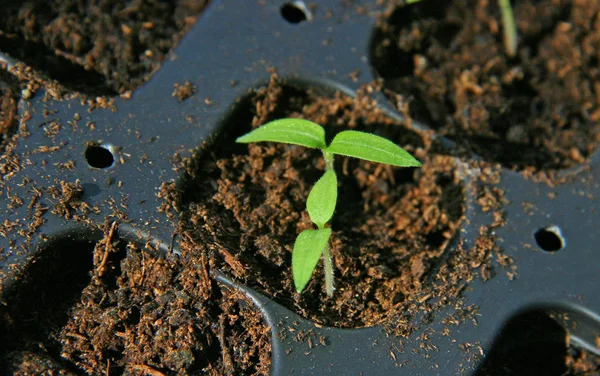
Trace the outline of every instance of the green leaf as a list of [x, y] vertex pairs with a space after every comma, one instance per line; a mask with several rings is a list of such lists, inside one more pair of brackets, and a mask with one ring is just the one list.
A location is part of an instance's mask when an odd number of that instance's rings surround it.
[[349, 130], [343, 131], [337, 134], [326, 151], [331, 153], [363, 159], [369, 161], [387, 164], [400, 167], [418, 167], [422, 165], [412, 156], [407, 152], [392, 142], [384, 138], [372, 134], [356, 131]]
[[292, 257], [292, 267], [294, 283], [299, 294], [304, 290], [320, 258], [324, 248], [327, 246], [331, 232], [331, 228], [325, 228], [316, 230], [305, 230], [299, 234], [295, 242]]
[[319, 228], [323, 228], [325, 224], [330, 220], [333, 215], [335, 209], [337, 197], [337, 178], [335, 173], [333, 170], [329, 170], [318, 180], [310, 192], [307, 201], [307, 209], [311, 219]]
[[266, 141], [293, 144], [314, 148], [318, 148], [322, 149], [326, 147], [325, 138], [325, 131], [321, 126], [313, 122], [303, 119], [287, 118], [270, 122], [257, 128], [243, 136], [239, 137], [236, 142], [241, 143], [262, 142]]

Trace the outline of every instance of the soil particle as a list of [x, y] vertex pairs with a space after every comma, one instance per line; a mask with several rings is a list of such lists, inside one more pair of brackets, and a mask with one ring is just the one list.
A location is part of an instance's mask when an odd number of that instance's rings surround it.
[[83, 189], [79, 183], [80, 182], [70, 183], [61, 180], [59, 183], [59, 187], [50, 187], [49, 192], [57, 201], [53, 208], [52, 212], [68, 220], [72, 218], [75, 211], [82, 210], [85, 215], [85, 213], [88, 205], [81, 200], [83, 196]]
[[600, 140], [600, 87], [597, 83], [600, 77], [596, 54], [600, 41], [596, 15], [600, 9], [600, 4], [595, 1], [528, 0], [515, 3], [514, 12], [519, 35], [518, 53], [513, 60], [504, 53], [499, 9], [496, 2], [475, 0], [430, 1], [404, 6], [391, 6], [378, 27], [372, 52], [372, 63], [383, 79], [385, 88], [408, 99], [410, 116], [428, 125], [457, 142], [467, 155], [474, 152], [489, 161], [498, 162], [509, 168], [561, 169], [579, 164], [591, 155]]
[[[203, 151], [204, 160], [193, 160], [188, 165], [188, 182], [179, 203], [185, 223], [182, 230], [200, 254], [207, 253], [229, 274], [317, 323], [343, 327], [359, 327], [376, 325], [405, 310], [430, 290], [426, 285], [457, 229], [463, 213], [463, 187], [457, 176], [453, 157], [429, 154], [423, 137], [385, 116], [366, 93], [372, 89], [360, 91], [355, 99], [338, 94], [329, 97], [278, 83], [275, 75], [268, 86], [257, 91], [233, 117], [236, 128], [225, 128], [215, 143], [216, 147]], [[289, 145], [267, 144], [238, 145], [233, 140], [253, 127], [283, 116], [303, 117], [324, 125], [329, 139], [334, 133], [347, 128], [373, 132], [391, 139], [419, 158], [423, 164], [421, 169], [397, 168], [341, 157], [337, 162], [340, 183], [338, 205], [332, 222], [333, 238], [331, 243], [337, 288], [333, 298], [327, 298], [323, 290], [322, 270], [319, 266], [305, 292], [299, 296], [294, 290], [291, 273], [291, 250], [297, 233], [312, 226], [305, 209], [307, 193], [325, 168], [318, 151]]]
[[183, 84], [179, 84], [179, 83], [174, 84], [174, 90], [172, 94], [172, 96], [176, 98], [179, 102], [181, 102], [190, 97], [196, 92], [196, 87], [190, 82], [188, 81]]
[[0, 26], [0, 51], [7, 53], [60, 82], [69, 89], [95, 95], [110, 95], [127, 92], [141, 85], [156, 71], [171, 49], [193, 25], [197, 17], [207, 4], [209, 0], [147, 1], [119, 0], [104, 0], [93, 2], [74, 0], [47, 1], [39, 0], [20, 2], [6, 0], [0, 2], [4, 20]]

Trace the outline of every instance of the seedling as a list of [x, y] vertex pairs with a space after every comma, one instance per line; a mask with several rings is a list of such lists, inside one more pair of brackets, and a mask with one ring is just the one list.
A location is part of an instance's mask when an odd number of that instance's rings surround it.
[[292, 269], [295, 288], [299, 294], [304, 290], [321, 256], [323, 255], [326, 293], [331, 297], [334, 290], [334, 275], [329, 243], [332, 229], [327, 226], [335, 210], [337, 198], [337, 178], [334, 168], [334, 155], [341, 155], [401, 167], [417, 167], [421, 165], [413, 156], [389, 140], [372, 134], [350, 130], [342, 131], [335, 136], [329, 146], [326, 143], [324, 129], [316, 123], [301, 119], [287, 118], [270, 122], [238, 138], [236, 142], [242, 143], [263, 142], [278, 142], [320, 149], [324, 157], [326, 168], [324, 175], [319, 179], [309, 193], [307, 201], [307, 210], [310, 218], [317, 228], [301, 231], [295, 242], [292, 255]]
[[512, 57], [515, 56], [517, 48], [517, 32], [510, 0], [497, 0], [501, 11], [503, 23], [503, 27], [504, 43], [507, 54]]
[[[498, 0], [498, 4], [500, 8], [502, 16], [504, 44], [506, 52], [510, 57], [514, 57], [516, 53], [517, 47], [517, 32], [510, 0]], [[409, 4], [420, 2], [422, 0], [406, 0], [406, 3]]]

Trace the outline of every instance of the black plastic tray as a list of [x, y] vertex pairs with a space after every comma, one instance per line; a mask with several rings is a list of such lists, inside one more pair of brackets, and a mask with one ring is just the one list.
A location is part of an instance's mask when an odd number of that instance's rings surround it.
[[[236, 104], [252, 88], [269, 82], [268, 67], [274, 67], [282, 78], [298, 85], [327, 87], [352, 95], [358, 87], [375, 79], [369, 60], [369, 48], [376, 20], [371, 14], [360, 14], [336, 0], [320, 1], [314, 13], [305, 13], [307, 20], [292, 24], [281, 15], [283, 1], [269, 1], [260, 6], [256, 1], [214, 0], [164, 65], [145, 86], [134, 92], [130, 100], [115, 99], [117, 110], [97, 109], [90, 113], [79, 101], [45, 101], [43, 91], [19, 104], [19, 113], [29, 112], [32, 117], [27, 123], [30, 136], [20, 143], [15, 153], [27, 167], [5, 183], [0, 200], [1, 220], [27, 225], [31, 215], [26, 204], [11, 210], [9, 196], [33, 197], [29, 184], [22, 185], [24, 177], [30, 178], [38, 186], [55, 186], [55, 180], [80, 181], [84, 188], [84, 201], [101, 207], [102, 213], [88, 216], [101, 224], [110, 209], [104, 202], [109, 198], [127, 203], [126, 212], [132, 223], [119, 225], [119, 237], [133, 241], [153, 241], [165, 252], [170, 250], [173, 231], [165, 216], [157, 211], [156, 193], [162, 182], [176, 180], [179, 176], [173, 169], [172, 157], [176, 152], [185, 157], [211, 135], [216, 133]], [[348, 375], [352, 374], [381, 375], [401, 374], [416, 375], [471, 373], [478, 368], [503, 328], [513, 318], [527, 311], [547, 312], [557, 318], [569, 333], [569, 343], [600, 354], [595, 342], [600, 333], [600, 301], [594, 291], [600, 284], [599, 225], [600, 159], [597, 152], [588, 163], [563, 173], [574, 177], [569, 182], [553, 187], [526, 179], [519, 172], [503, 171], [499, 185], [506, 193], [506, 225], [497, 229], [496, 233], [506, 254], [514, 259], [519, 271], [514, 281], [501, 272], [486, 282], [474, 280], [464, 292], [464, 304], [479, 306], [476, 323], [468, 322], [452, 329], [450, 335], [444, 336], [441, 320], [448, 312], [442, 312], [409, 339], [388, 337], [382, 327], [352, 330], [318, 327], [259, 294], [234, 284], [221, 274], [216, 277], [225, 283], [244, 290], [258, 306], [272, 330], [272, 375]], [[22, 244], [21, 237], [0, 237], [0, 282], [2, 297], [7, 294], [33, 255], [43, 251], [54, 241], [65, 239], [99, 240], [102, 235], [79, 224], [67, 222], [47, 212], [44, 225], [37, 230], [30, 243]], [[468, 195], [464, 223], [458, 235], [468, 248], [477, 235], [481, 224], [490, 222], [489, 214], [483, 213]], [[308, 344], [280, 338], [277, 334], [282, 328], [313, 329], [315, 335], [327, 337], [327, 346], [309, 349]], [[85, 156], [89, 142], [95, 142], [112, 152], [116, 163], [108, 168], [91, 168]], [[567, 244], [558, 252], [543, 252], [536, 241], [536, 232], [553, 225]], [[179, 104], [169, 101], [174, 84], [186, 81], [196, 84], [197, 94]], [[471, 192], [480, 172], [459, 161], [464, 168], [466, 192]], [[44, 134], [43, 126], [55, 119], [64, 125], [54, 141]], [[378, 103], [393, 117], [400, 117], [382, 95]], [[39, 153], [37, 147], [62, 145], [61, 149], [52, 153]], [[73, 170], [56, 168], [55, 163], [76, 162]], [[77, 126], [64, 126], [74, 119], [76, 113], [81, 117]], [[534, 204], [531, 212], [523, 211], [523, 202]], [[371, 3], [364, 3], [369, 13], [379, 10]], [[427, 347], [419, 337], [424, 331], [428, 336]], [[348, 76], [358, 68], [358, 81]], [[47, 235], [50, 243], [41, 240], [39, 234]], [[95, 131], [84, 125], [93, 121]], [[469, 350], [460, 345], [475, 344]], [[107, 185], [107, 179], [112, 179], [116, 184]], [[331, 11], [332, 17], [326, 17], [326, 9]]]

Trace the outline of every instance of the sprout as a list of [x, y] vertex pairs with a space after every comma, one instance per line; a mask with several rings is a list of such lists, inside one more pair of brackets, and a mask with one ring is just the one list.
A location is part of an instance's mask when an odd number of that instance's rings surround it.
[[319, 179], [310, 192], [307, 201], [307, 208], [311, 221], [316, 225], [317, 229], [304, 230], [298, 236], [294, 245], [292, 257], [292, 269], [294, 282], [297, 292], [301, 293], [308, 283], [322, 254], [324, 262], [325, 284], [327, 295], [332, 296], [334, 289], [333, 274], [333, 268], [329, 246], [329, 241], [332, 231], [327, 225], [334, 213], [337, 200], [337, 178], [333, 164], [335, 155], [340, 155], [358, 158], [369, 161], [387, 164], [400, 167], [417, 167], [422, 166], [413, 156], [389, 140], [372, 134], [349, 130], [338, 133], [328, 147], [325, 140], [325, 131], [321, 126], [308, 120], [288, 118], [272, 121], [235, 140], [240, 143], [265, 142], [278, 142], [320, 149], [326, 162], [326, 170], [323, 176]]
[[[517, 47], [517, 32], [510, 0], [498, 0], [498, 4], [500, 8], [502, 16], [504, 44], [506, 52], [510, 57], [514, 57], [516, 55]], [[422, 0], [405, 0], [407, 4], [411, 4], [416, 3]]]

